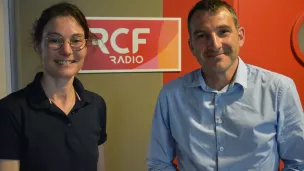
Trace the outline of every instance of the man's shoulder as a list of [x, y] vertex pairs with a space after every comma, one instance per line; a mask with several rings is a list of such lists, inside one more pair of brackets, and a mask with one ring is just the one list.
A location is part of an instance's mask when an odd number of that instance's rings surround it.
[[249, 64], [246, 64], [248, 68], [248, 77], [250, 82], [255, 82], [253, 83], [261, 82], [278, 85], [279, 84], [286, 86], [292, 82], [294, 81], [289, 77], [285, 75], [268, 69], [253, 65]]
[[169, 92], [176, 91], [180, 91], [178, 90], [183, 89], [189, 87], [195, 80], [196, 82], [198, 78], [197, 73], [198, 73], [200, 69], [196, 69], [183, 75], [178, 77], [177, 78], [170, 81], [163, 86], [162, 91]]

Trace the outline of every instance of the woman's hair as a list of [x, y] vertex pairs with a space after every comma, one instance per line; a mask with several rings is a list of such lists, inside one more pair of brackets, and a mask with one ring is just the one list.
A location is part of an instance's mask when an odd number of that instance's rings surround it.
[[33, 25], [31, 37], [32, 39], [32, 43], [34, 47], [34, 50], [37, 51], [37, 47], [41, 44], [43, 32], [44, 28], [49, 21], [56, 17], [61, 16], [70, 16], [74, 18], [82, 28], [83, 28], [84, 32], [85, 39], [93, 39], [94, 35], [90, 32], [87, 21], [84, 15], [79, 8], [75, 5], [66, 2], [62, 2], [53, 5], [43, 11], [39, 19], [36, 20]]

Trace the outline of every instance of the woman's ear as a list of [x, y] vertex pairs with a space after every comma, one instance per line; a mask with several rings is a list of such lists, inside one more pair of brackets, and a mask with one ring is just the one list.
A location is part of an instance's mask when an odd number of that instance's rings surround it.
[[35, 42], [33, 44], [34, 51], [40, 55], [41, 55], [42, 50], [41, 49], [41, 43], [39, 44]]

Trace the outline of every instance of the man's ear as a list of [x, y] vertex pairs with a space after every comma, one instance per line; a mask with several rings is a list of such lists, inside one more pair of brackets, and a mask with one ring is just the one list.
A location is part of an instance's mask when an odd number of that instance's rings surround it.
[[239, 44], [240, 47], [242, 47], [244, 43], [245, 39], [245, 29], [243, 27], [239, 27], [238, 30]]
[[193, 52], [193, 48], [194, 50], [192, 43], [191, 42], [191, 38], [188, 39], [188, 44], [189, 48], [191, 51], [192, 52]]

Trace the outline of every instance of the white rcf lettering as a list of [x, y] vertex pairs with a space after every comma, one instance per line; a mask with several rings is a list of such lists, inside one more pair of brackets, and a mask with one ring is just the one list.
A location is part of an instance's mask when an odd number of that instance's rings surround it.
[[[150, 32], [150, 28], [135, 28], [132, 32], [132, 54], [134, 54], [138, 52], [139, 46], [141, 44], [147, 44], [146, 39], [140, 39], [139, 36], [141, 34], [149, 34]], [[110, 44], [114, 51], [120, 54], [126, 54], [130, 52], [129, 48], [127, 47], [119, 47], [116, 40], [119, 35], [122, 34], [127, 34], [129, 33], [129, 29], [125, 28], [120, 28], [116, 30], [115, 30], [111, 36], [110, 37]], [[96, 40], [99, 42], [93, 42], [94, 46], [98, 44], [102, 52], [106, 54], [110, 54], [108, 49], [106, 45], [109, 39], [109, 35], [107, 31], [105, 29], [101, 28], [90, 28], [90, 31], [93, 33], [97, 34], [101, 34], [102, 36], [101, 40]]]

